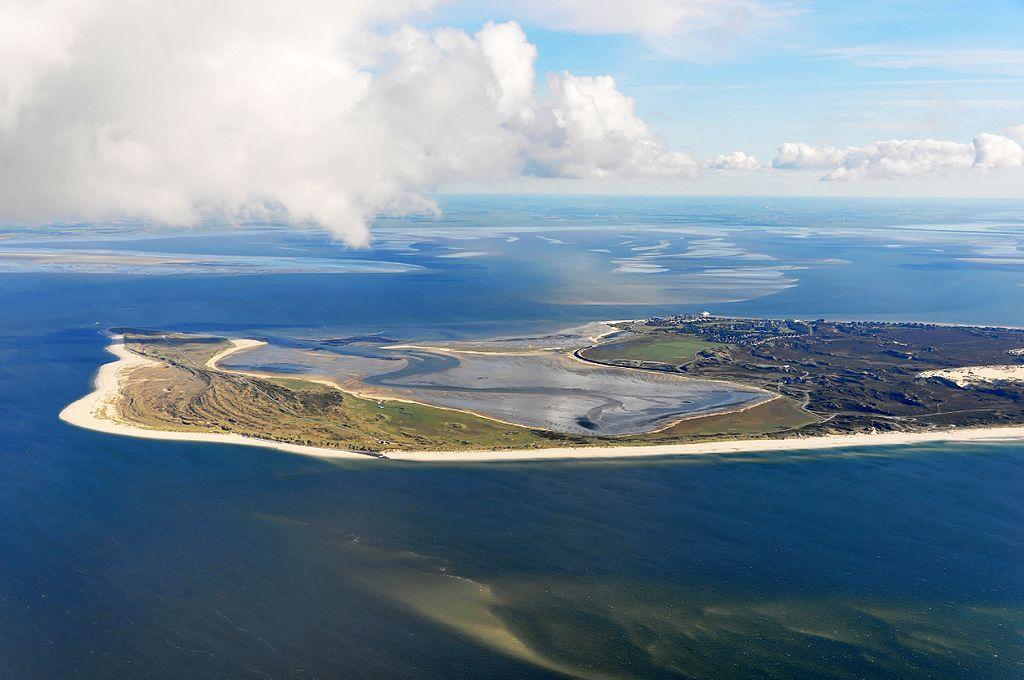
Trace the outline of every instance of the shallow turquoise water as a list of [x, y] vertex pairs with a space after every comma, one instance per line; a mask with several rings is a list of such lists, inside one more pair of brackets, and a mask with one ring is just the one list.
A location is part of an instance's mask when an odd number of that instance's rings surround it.
[[[242, 276], [28, 273], [0, 275], [0, 606], [0, 677], [546, 677], [563, 673], [631, 677], [1021, 677], [1024, 660], [1024, 445], [923, 446], [804, 454], [699, 457], [667, 461], [409, 465], [376, 461], [337, 464], [248, 448], [137, 441], [78, 430], [56, 420], [61, 407], [83, 393], [105, 354], [101, 328], [124, 324], [290, 338], [381, 331], [400, 337], [479, 336], [564, 325], [593, 318], [638, 316], [663, 307], [572, 305], [549, 294], [574, 287], [584, 268], [565, 273], [566, 256], [545, 255], [557, 245], [538, 240], [524, 251], [436, 262], [429, 249], [338, 254], [430, 264], [427, 272], [362, 275], [264, 273]], [[729, 239], [790, 264], [796, 287], [712, 309], [766, 314], [820, 308], [823, 315], [910, 317], [1022, 324], [1018, 270], [957, 260], [976, 246], [943, 244], [934, 230], [904, 248], [890, 248], [892, 235], [792, 237], [762, 228]], [[1014, 241], [1023, 209], [879, 203], [864, 211], [811, 202], [765, 210], [741, 201], [734, 206], [629, 204], [522, 207], [523, 214], [484, 203], [462, 203], [453, 217], [469, 223], [589, 224], [588, 247], [619, 244], [622, 225], [669, 220], [723, 230], [753, 212], [805, 228], [823, 224], [862, 229], [878, 223], [974, 222], [972, 243]], [[314, 234], [273, 231], [182, 239], [181, 250], [251, 254], [287, 247], [328, 257], [332, 247]], [[175, 240], [163, 238], [133, 246], [166, 253]], [[808, 265], [826, 252], [856, 265]], [[974, 303], [953, 287], [975, 287]], [[572, 230], [550, 238], [584, 238]]]

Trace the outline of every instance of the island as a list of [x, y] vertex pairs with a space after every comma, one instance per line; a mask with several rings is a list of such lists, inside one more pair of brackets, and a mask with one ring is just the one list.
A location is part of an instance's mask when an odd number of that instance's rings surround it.
[[117, 434], [266, 446], [318, 456], [420, 460], [501, 460], [755, 451], [960, 439], [1024, 438], [1024, 329], [862, 321], [725, 318], [704, 314], [594, 323], [557, 334], [460, 343], [404, 344], [378, 335], [287, 343], [131, 328], [112, 329], [116, 361], [101, 368], [94, 391], [66, 408], [60, 417], [74, 424]]

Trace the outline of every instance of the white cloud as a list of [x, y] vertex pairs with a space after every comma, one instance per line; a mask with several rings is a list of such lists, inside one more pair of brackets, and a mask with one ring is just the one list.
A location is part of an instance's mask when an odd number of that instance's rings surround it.
[[[50, 68], [63, 64], [68, 60], [68, 49], [74, 37], [73, 27], [81, 12], [79, 6], [68, 6], [55, 2], [8, 2], [0, 5], [0, 66], [0, 127], [0, 132], [9, 130], [16, 121], [18, 113], [31, 97], [38, 79]], [[65, 11], [69, 14], [61, 19]]]
[[788, 142], [780, 146], [776, 157], [772, 163], [773, 168], [781, 170], [827, 170], [822, 181], [844, 181], [874, 179], [893, 179], [926, 176], [940, 176], [967, 171], [973, 168], [990, 169], [1024, 167], [1024, 125], [1006, 129], [1000, 134], [980, 133], [972, 143], [927, 139], [894, 140], [880, 141], [861, 147], [814, 146], [803, 143]]
[[522, 30], [514, 23], [495, 25], [490, 23], [477, 36], [481, 51], [487, 60], [495, 77], [498, 109], [504, 115], [517, 116], [527, 122], [531, 120], [533, 115], [529, 105], [531, 101], [534, 84], [534, 64], [537, 54], [536, 48], [527, 42]]
[[363, 112], [374, 82], [366, 69], [381, 50], [364, 39], [367, 27], [413, 9], [414, 3], [392, 3], [383, 9], [368, 1], [339, 3], [309, 0], [301, 7], [264, 3], [252, 6], [239, 0], [213, 4], [190, 0], [171, 3], [106, 1], [45, 3], [49, 18], [40, 29], [38, 12], [21, 11], [28, 4], [4, 0], [5, 29], [18, 36], [26, 26], [33, 40], [46, 42], [53, 34], [61, 48], [45, 59], [18, 60], [5, 53], [0, 84], [8, 123], [0, 134], [0, 161], [6, 172], [0, 187], [0, 219], [36, 222], [65, 217], [92, 219], [127, 213], [169, 222], [193, 222], [200, 204], [236, 213], [256, 210], [267, 201], [284, 208], [295, 221], [314, 220], [331, 226], [352, 242], [365, 242], [364, 222], [375, 209], [403, 195], [402, 168], [375, 168], [365, 142], [375, 131]]
[[705, 169], [712, 171], [731, 171], [735, 170], [744, 171], [750, 171], [759, 169], [762, 165], [755, 156], [749, 155], [742, 151], [735, 151], [728, 154], [718, 154], [707, 159], [704, 164]]
[[131, 215], [171, 223], [191, 223], [207, 211], [243, 216], [273, 211], [292, 221], [318, 223], [354, 245], [368, 242], [367, 222], [378, 212], [430, 209], [422, 194], [449, 180], [515, 177], [532, 169], [564, 177], [673, 177], [692, 173], [695, 162], [685, 154], [671, 151], [635, 113], [633, 101], [618, 91], [612, 79], [559, 74], [550, 78], [548, 95], [536, 92], [535, 50], [515, 23], [489, 24], [473, 35], [452, 28], [425, 32], [401, 23], [430, 0], [303, 0], [291, 3], [207, 2], [195, 0], [119, 2], [111, 0], [0, 1], [0, 220], [27, 222]]
[[975, 139], [976, 159], [975, 163], [977, 167], [988, 169], [1024, 167], [1024, 124], [1003, 130], [1000, 134], [981, 133]]
[[981, 133], [973, 140], [976, 151], [976, 165], [983, 168], [1000, 168], [1019, 167], [1024, 165], [1024, 149], [1019, 142], [1007, 136], [987, 133]]
[[629, 2], [614, 0], [494, 0], [487, 4], [497, 9], [508, 7], [525, 21], [540, 24], [550, 29], [592, 34], [632, 34], [641, 36], [659, 50], [685, 58], [696, 57], [711, 52], [720, 52], [727, 49], [741, 37], [746, 38], [763, 32], [802, 12], [805, 4], [802, 0], [633, 0]]
[[832, 169], [841, 166], [847, 156], [854, 148], [848, 147], [843, 149], [833, 146], [816, 147], [805, 143], [793, 142], [785, 142], [779, 148], [778, 153], [771, 166], [776, 169], [799, 170], [809, 170]]
[[582, 178], [598, 178], [615, 177], [626, 178], [686, 176], [695, 173], [697, 163], [687, 154], [673, 151], [636, 115], [633, 99], [621, 93], [610, 76], [578, 77], [566, 72], [549, 77], [550, 98], [530, 133], [538, 137], [533, 153], [537, 161], [550, 170], [551, 175]]
[[927, 139], [919, 140], [891, 140], [875, 142], [864, 147], [852, 149], [847, 152], [840, 166], [825, 175], [824, 181], [843, 181], [869, 179], [891, 179], [944, 173], [953, 170], [970, 168], [974, 160], [974, 147], [970, 144]]
[[980, 132], [971, 143], [922, 139], [878, 141], [863, 147], [814, 146], [804, 143], [787, 142], [780, 146], [776, 157], [772, 163], [773, 168], [783, 170], [829, 170], [821, 179], [825, 181], [842, 181], [872, 179], [889, 179], [924, 176], [939, 176], [975, 169], [983, 170], [1024, 167], [1024, 125], [1008, 128], [997, 134]]
[[1002, 131], [1002, 135], [1003, 135], [1020, 143], [1024, 144], [1024, 124], [1023, 124], [1008, 128]]

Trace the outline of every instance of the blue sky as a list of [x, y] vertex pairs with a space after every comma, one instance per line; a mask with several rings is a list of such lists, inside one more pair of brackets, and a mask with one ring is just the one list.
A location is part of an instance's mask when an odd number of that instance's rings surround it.
[[[792, 6], [798, 13], [750, 34], [739, 34], [726, 43], [681, 56], [663, 50], [642, 34], [589, 34], [548, 28], [526, 13], [490, 2], [455, 3], [436, 12], [433, 22], [474, 30], [486, 20], [517, 20], [538, 49], [537, 69], [540, 74], [568, 70], [579, 75], [611, 74], [622, 91], [636, 99], [638, 113], [675, 147], [689, 150], [699, 157], [740, 148], [769, 159], [782, 141], [802, 141], [815, 144], [863, 145], [879, 139], [926, 137], [970, 141], [978, 132], [999, 130], [1024, 121], [1024, 2], [1004, 0], [965, 2], [805, 2]], [[986, 52], [1001, 50], [1003, 63], [986, 62]]]

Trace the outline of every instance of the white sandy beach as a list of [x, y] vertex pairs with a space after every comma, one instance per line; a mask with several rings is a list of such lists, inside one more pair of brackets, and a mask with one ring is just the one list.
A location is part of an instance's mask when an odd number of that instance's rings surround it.
[[993, 365], [973, 366], [925, 371], [918, 375], [923, 378], [938, 377], [949, 380], [961, 387], [967, 387], [971, 385], [1006, 381], [1013, 382], [1024, 381], [1024, 364], [1012, 364], [1010, 365]]
[[387, 452], [388, 459], [407, 461], [465, 461], [479, 462], [580, 459], [606, 459], [644, 457], [662, 457], [692, 455], [833, 449], [846, 447], [887, 446], [945, 442], [1001, 442], [1024, 441], [1024, 426], [1009, 427], [969, 428], [917, 433], [891, 433], [797, 437], [782, 439], [744, 440], [647, 446], [556, 448], [532, 450], [436, 452]]
[[244, 350], [266, 345], [267, 343], [263, 341], [248, 339], [231, 339], [232, 346], [221, 351], [209, 358], [204, 367], [215, 370], [220, 370], [217, 365], [220, 360], [227, 356]]
[[[392, 460], [416, 462], [484, 462], [586, 459], [606, 459], [826, 449], [869, 446], [889, 446], [945, 442], [995, 442], [1024, 441], [1024, 426], [964, 428], [918, 433], [892, 433], [799, 437], [776, 439], [742, 440], [663, 445], [591, 447], [485, 451], [390, 451], [381, 456]], [[118, 359], [101, 367], [95, 379], [94, 390], [65, 408], [60, 414], [61, 419], [73, 425], [110, 434], [142, 438], [265, 447], [302, 455], [334, 459], [372, 460], [375, 456], [332, 448], [288, 444], [231, 434], [164, 431], [144, 428], [118, 420], [113, 405], [121, 383], [135, 368], [158, 363], [126, 350], [119, 335], [107, 349]], [[232, 340], [234, 345], [211, 358], [207, 365], [214, 368], [218, 361], [229, 354], [262, 344], [253, 340]]]

